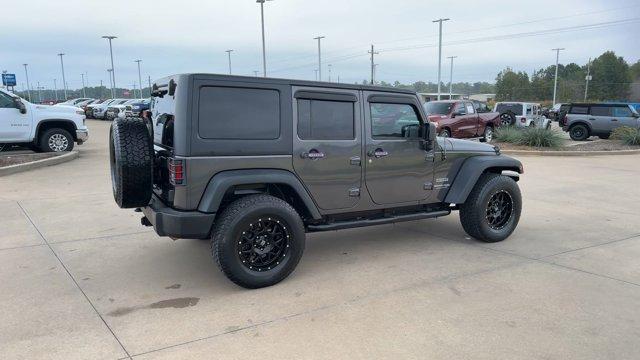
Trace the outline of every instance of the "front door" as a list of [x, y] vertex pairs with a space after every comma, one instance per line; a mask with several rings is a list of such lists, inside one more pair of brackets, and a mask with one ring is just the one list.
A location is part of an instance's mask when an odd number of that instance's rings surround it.
[[294, 139], [293, 165], [296, 172], [311, 193], [319, 208], [326, 210], [348, 209], [356, 205], [360, 197], [362, 174], [362, 163], [361, 106], [359, 90], [337, 90], [313, 88], [293, 87]]
[[634, 117], [634, 114], [629, 106], [630, 105], [618, 105], [613, 108], [613, 116], [612, 123], [613, 125], [611, 129], [622, 126], [632, 127], [633, 128], [638, 128], [638, 118]]
[[22, 114], [17, 107], [12, 97], [6, 93], [0, 92], [0, 142], [21, 142], [28, 141], [31, 128], [30, 113]]
[[367, 101], [364, 109], [365, 117], [365, 151], [366, 155], [365, 170], [365, 179], [366, 187], [374, 202], [378, 204], [398, 204], [411, 202], [415, 203], [426, 200], [432, 195], [434, 170], [432, 151], [428, 152], [424, 149], [423, 141], [418, 134], [417, 127], [424, 123], [424, 118], [419, 110], [418, 100], [409, 95], [391, 95], [372, 92], [364, 92], [364, 97]]

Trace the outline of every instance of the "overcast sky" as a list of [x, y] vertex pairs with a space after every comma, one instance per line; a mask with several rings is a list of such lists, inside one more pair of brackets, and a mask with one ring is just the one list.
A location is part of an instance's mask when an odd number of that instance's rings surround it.
[[[582, 64], [606, 50], [613, 50], [631, 63], [640, 59], [640, 2], [636, 0], [527, 0], [519, 1], [329, 0], [276, 0], [265, 3], [265, 14], [268, 75], [275, 77], [313, 79], [317, 63], [317, 44], [313, 37], [323, 35], [323, 80], [328, 78], [328, 64], [332, 65], [332, 79], [347, 82], [362, 81], [370, 76], [368, 49], [373, 42], [380, 53], [376, 58], [378, 79], [390, 82], [437, 81], [437, 25], [431, 21], [438, 18], [452, 18], [444, 23], [443, 82], [449, 81], [449, 65], [446, 56], [458, 56], [454, 65], [454, 81], [494, 81], [497, 72], [508, 66], [529, 72], [555, 63], [555, 54], [549, 49], [557, 47], [567, 48], [561, 54], [561, 63], [574, 62]], [[61, 83], [60, 60], [56, 53], [64, 52], [67, 82], [70, 88], [81, 87], [81, 73], [86, 73], [90, 85], [108, 84], [109, 55], [107, 42], [100, 35], [115, 35], [114, 46], [116, 81], [119, 87], [131, 87], [138, 79], [135, 59], [142, 59], [142, 75], [154, 78], [181, 72], [228, 73], [226, 49], [232, 49], [233, 74], [253, 75], [253, 70], [262, 70], [259, 5], [253, 0], [222, 0], [138, 1], [32, 0], [28, 1], [12, 1], [0, 24], [0, 69], [16, 73], [19, 85], [25, 81], [23, 63], [29, 63], [29, 75], [33, 88], [39, 80], [42, 86], [53, 87], [54, 77]]]

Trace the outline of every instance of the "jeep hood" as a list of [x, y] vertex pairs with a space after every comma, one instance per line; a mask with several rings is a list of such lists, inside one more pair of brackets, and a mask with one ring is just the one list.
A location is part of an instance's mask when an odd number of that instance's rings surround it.
[[477, 153], [496, 153], [496, 148], [491, 145], [474, 141], [450, 138], [442, 138], [438, 137], [438, 142], [440, 146], [445, 148], [447, 152], [448, 151], [464, 152]]

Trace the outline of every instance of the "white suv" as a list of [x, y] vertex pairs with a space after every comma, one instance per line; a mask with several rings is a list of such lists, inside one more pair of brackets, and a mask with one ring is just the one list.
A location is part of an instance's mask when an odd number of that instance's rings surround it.
[[518, 102], [499, 102], [495, 104], [493, 111], [500, 113], [500, 118], [501, 126], [507, 126], [512, 125], [518, 127], [533, 127], [550, 128], [551, 124], [551, 121], [542, 115], [540, 104], [536, 103]]
[[88, 129], [85, 124], [85, 116], [82, 109], [69, 106], [54, 106], [33, 104], [3, 89], [0, 89], [0, 148], [8, 144], [24, 144], [45, 152], [71, 151], [76, 143], [81, 144], [87, 140], [89, 135]]

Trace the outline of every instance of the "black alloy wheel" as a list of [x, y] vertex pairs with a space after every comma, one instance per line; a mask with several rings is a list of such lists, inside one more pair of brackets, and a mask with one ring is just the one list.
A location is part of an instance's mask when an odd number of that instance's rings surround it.
[[490, 228], [494, 230], [502, 230], [509, 222], [513, 213], [513, 200], [508, 192], [503, 190], [500, 190], [491, 196], [487, 204], [486, 211], [486, 219]]
[[289, 231], [283, 220], [276, 217], [270, 217], [266, 218], [261, 218], [256, 221], [251, 223], [244, 229], [239, 238], [237, 246], [239, 258], [243, 265], [250, 270], [259, 272], [263, 271], [267, 271], [279, 265], [285, 258], [289, 252], [290, 245], [289, 240], [291, 236]]

